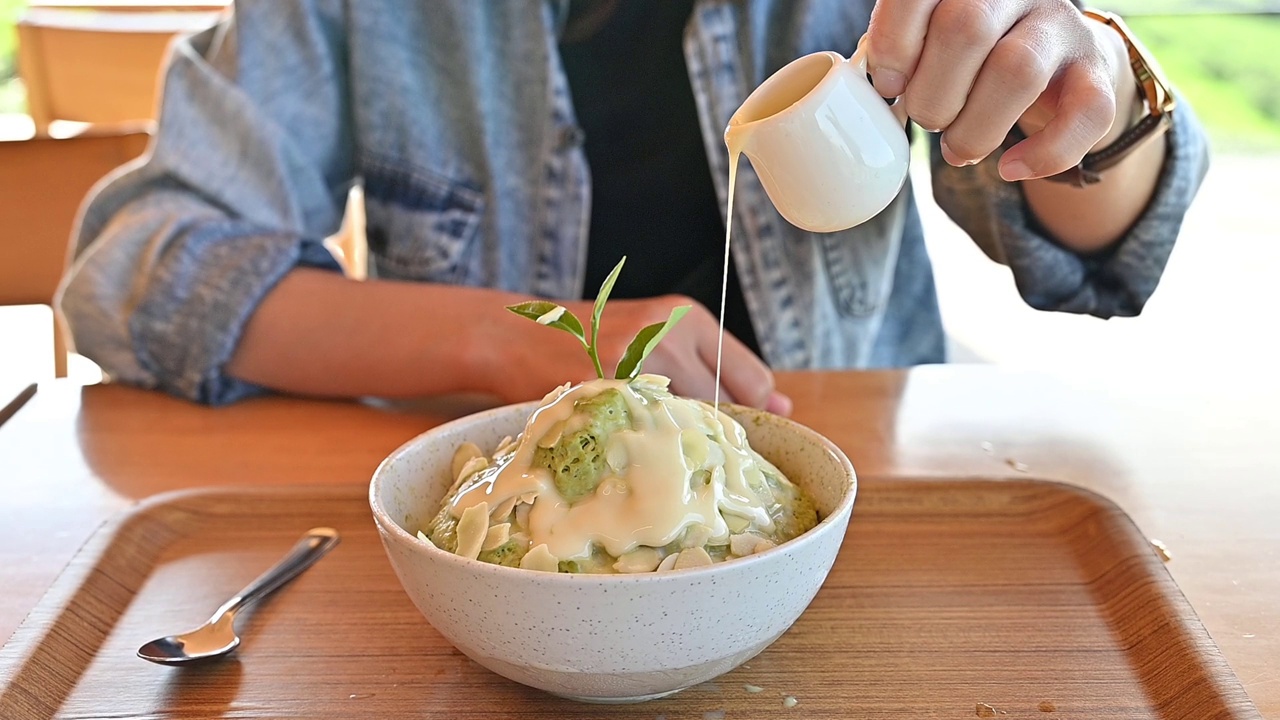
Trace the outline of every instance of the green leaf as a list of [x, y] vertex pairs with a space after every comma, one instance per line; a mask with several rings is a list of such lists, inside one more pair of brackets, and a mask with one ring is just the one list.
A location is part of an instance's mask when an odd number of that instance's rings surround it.
[[650, 325], [640, 330], [627, 348], [616, 369], [615, 379], [632, 380], [639, 374], [643, 362], [676, 323], [690, 310], [690, 305], [675, 307], [665, 322]]
[[576, 337], [583, 346], [587, 348], [587, 342], [582, 324], [576, 316], [562, 306], [549, 301], [532, 301], [506, 307], [517, 315], [528, 318], [543, 325], [565, 331]]
[[599, 359], [598, 342], [602, 315], [605, 305], [615, 283], [626, 261], [626, 256], [623, 256], [603, 282], [595, 300], [591, 321], [591, 339], [587, 349], [599, 377], [604, 378], [604, 373]]

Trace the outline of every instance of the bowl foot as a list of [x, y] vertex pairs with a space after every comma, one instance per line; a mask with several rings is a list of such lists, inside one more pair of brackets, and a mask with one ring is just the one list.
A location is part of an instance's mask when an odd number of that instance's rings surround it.
[[680, 692], [687, 688], [678, 688], [673, 690], [650, 694], [627, 697], [593, 697], [579, 696], [557, 693], [551, 694], [567, 699], [590, 704], [607, 704], [611, 705], [634, 704], [667, 697]]

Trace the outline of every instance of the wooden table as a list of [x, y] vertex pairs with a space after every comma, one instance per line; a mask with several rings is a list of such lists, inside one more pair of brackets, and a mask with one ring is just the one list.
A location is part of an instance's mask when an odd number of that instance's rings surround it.
[[[1255, 378], [1148, 377], [1067, 382], [980, 366], [945, 366], [903, 372], [782, 374], [779, 385], [796, 400], [796, 418], [838, 442], [862, 474], [895, 477], [972, 476], [1057, 479], [1087, 487], [1117, 502], [1149, 536], [1165, 543], [1173, 556], [1168, 567], [1265, 718], [1280, 718], [1280, 452], [1273, 450], [1280, 385]], [[365, 483], [379, 459], [413, 435], [469, 408], [455, 403], [397, 409], [274, 398], [213, 410], [127, 387], [47, 384], [0, 429], [0, 563], [7, 592], [0, 596], [0, 637], [7, 638], [80, 546], [105, 518], [144, 497], [172, 489], [211, 485]]]

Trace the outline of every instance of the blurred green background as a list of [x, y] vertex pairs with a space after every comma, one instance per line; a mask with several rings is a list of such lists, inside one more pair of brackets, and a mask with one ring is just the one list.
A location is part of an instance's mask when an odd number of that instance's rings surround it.
[[[1125, 14], [1130, 25], [1159, 59], [1163, 67], [1206, 124], [1218, 152], [1280, 152], [1280, 0], [1099, 0], [1096, 5]], [[20, 82], [16, 80], [16, 40], [13, 24], [27, 0], [0, 0], [0, 113], [23, 112], [23, 96]]]

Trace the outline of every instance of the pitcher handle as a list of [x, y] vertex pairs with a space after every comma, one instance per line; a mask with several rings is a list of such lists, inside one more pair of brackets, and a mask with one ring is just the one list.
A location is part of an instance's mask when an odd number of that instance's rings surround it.
[[[859, 73], [869, 79], [868, 66], [868, 35], [864, 33], [860, 38], [854, 53], [849, 59], [850, 63], [854, 65]], [[904, 102], [899, 102], [900, 98], [895, 98], [890, 110], [905, 128], [908, 120]]]

